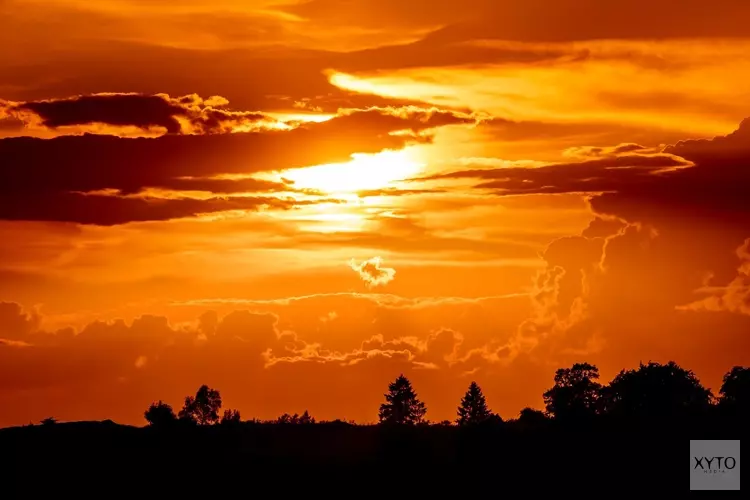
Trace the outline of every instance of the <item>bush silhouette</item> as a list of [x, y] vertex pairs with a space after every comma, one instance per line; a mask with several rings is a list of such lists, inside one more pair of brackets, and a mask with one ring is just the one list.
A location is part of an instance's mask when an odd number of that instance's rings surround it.
[[235, 425], [241, 423], [241, 415], [239, 410], [226, 409], [223, 414], [220, 421], [220, 425]]
[[169, 404], [163, 403], [161, 400], [156, 403], [152, 403], [144, 413], [144, 417], [151, 426], [163, 426], [170, 425], [176, 422], [177, 418], [172, 408]]
[[517, 421], [521, 424], [526, 427], [538, 427], [547, 423], [549, 419], [547, 417], [542, 411], [538, 410], [528, 407], [521, 409]]
[[385, 395], [386, 402], [380, 406], [379, 415], [379, 422], [383, 424], [402, 424], [413, 425], [422, 422], [426, 411], [425, 404], [419, 400], [409, 381], [402, 373], [393, 383], [389, 384], [389, 391]]

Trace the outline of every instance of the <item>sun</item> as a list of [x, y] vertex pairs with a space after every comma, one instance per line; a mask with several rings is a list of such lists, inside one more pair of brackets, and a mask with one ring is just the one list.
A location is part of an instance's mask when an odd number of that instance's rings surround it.
[[412, 177], [421, 172], [425, 165], [414, 158], [415, 152], [408, 149], [396, 151], [386, 150], [379, 153], [371, 154], [354, 153], [351, 160], [344, 163], [326, 164], [291, 170], [282, 173], [283, 177], [294, 182], [295, 187], [318, 190], [332, 194], [354, 193], [360, 191], [392, 187], [399, 181]]

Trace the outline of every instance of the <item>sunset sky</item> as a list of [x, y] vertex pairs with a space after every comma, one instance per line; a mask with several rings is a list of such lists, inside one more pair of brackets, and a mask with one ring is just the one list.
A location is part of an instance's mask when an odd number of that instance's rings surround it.
[[750, 2], [739, 0], [0, 0], [0, 426], [24, 424], [51, 416], [61, 420], [108, 419], [142, 426], [144, 409], [155, 399], [178, 406], [203, 383], [220, 390], [226, 407], [238, 408], [244, 418], [270, 418], [307, 409], [316, 418], [374, 422], [388, 383], [402, 372], [410, 378], [432, 421], [455, 418], [456, 406], [472, 379], [479, 382], [493, 411], [512, 419], [524, 405], [539, 408], [556, 369], [582, 360], [598, 365], [604, 381], [640, 362], [675, 360], [717, 393], [723, 374], [736, 364], [750, 365], [750, 119]]

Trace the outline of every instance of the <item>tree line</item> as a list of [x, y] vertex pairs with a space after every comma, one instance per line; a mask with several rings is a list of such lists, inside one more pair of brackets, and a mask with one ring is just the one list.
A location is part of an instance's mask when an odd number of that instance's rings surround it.
[[[724, 375], [718, 398], [702, 385], [694, 373], [671, 361], [665, 364], [650, 362], [635, 369], [621, 371], [606, 385], [599, 384], [599, 369], [590, 363], [577, 363], [568, 368], [561, 368], [556, 371], [553, 386], [543, 393], [545, 412], [524, 407], [517, 420], [523, 423], [535, 425], [545, 421], [580, 422], [585, 423], [597, 418], [617, 418], [636, 421], [644, 419], [671, 419], [704, 415], [711, 411], [731, 416], [750, 416], [750, 367], [735, 366]], [[203, 384], [194, 395], [186, 397], [182, 409], [176, 414], [169, 404], [159, 401], [151, 404], [143, 415], [150, 425], [159, 427], [181, 423], [196, 425], [235, 425], [242, 422], [239, 410], [227, 409], [220, 415], [222, 404], [220, 392]], [[383, 425], [404, 425], [431, 424], [426, 418], [427, 407], [419, 398], [408, 378], [401, 374], [388, 387], [378, 413], [379, 423]], [[503, 419], [491, 410], [479, 385], [472, 381], [459, 404], [455, 421], [443, 421], [436, 424], [466, 426], [484, 424], [502, 423]], [[305, 410], [303, 414], [286, 414], [266, 423], [289, 424], [313, 424], [317, 421]]]

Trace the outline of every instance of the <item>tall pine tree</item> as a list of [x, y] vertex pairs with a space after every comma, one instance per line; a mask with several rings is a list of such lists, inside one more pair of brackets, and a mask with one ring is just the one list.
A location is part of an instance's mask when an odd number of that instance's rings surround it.
[[488, 421], [493, 415], [487, 405], [485, 397], [477, 383], [472, 381], [468, 390], [462, 400], [457, 412], [458, 416], [456, 421], [458, 425], [468, 425], [482, 423]]
[[393, 383], [389, 384], [389, 391], [385, 395], [386, 402], [380, 406], [379, 415], [379, 419], [380, 423], [389, 424], [402, 424], [413, 425], [421, 422], [426, 412], [425, 404], [419, 400], [409, 381], [402, 373]]

